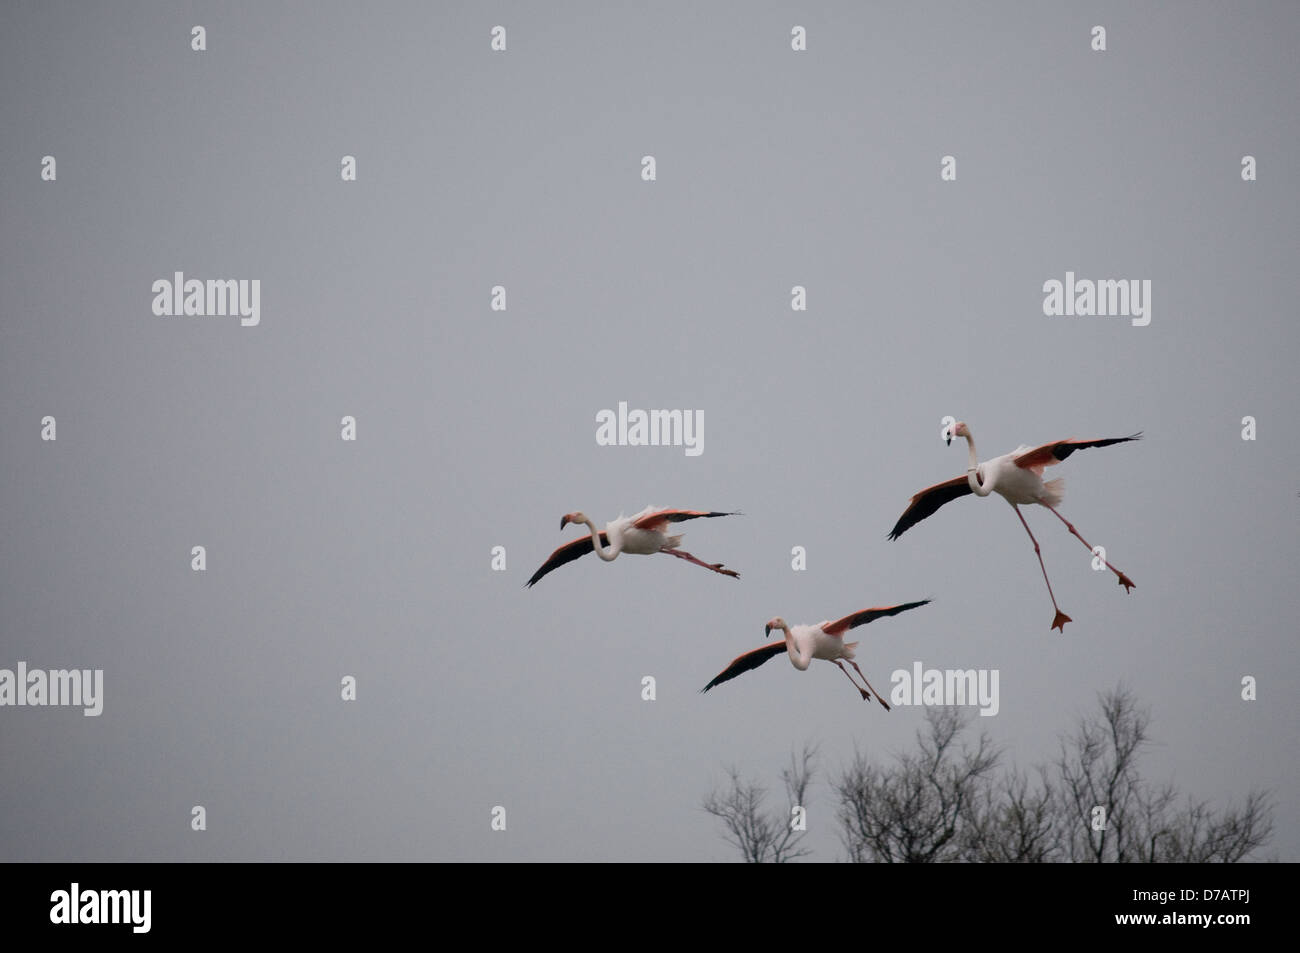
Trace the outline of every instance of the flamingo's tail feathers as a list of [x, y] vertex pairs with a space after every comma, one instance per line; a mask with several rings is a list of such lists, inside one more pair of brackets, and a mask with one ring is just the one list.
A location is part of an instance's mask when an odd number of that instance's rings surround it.
[[680, 535], [669, 536], [664, 544], [664, 548], [669, 549], [675, 549], [680, 547], [684, 534], [678, 534]]
[[845, 643], [843, 647], [844, 649], [844, 657], [848, 659], [853, 659], [855, 655], [854, 651], [861, 642], [854, 642], [850, 643]]
[[1059, 506], [1063, 500], [1065, 491], [1065, 483], [1064, 478], [1057, 478], [1052, 480], [1045, 482], [1043, 486], [1044, 494], [1044, 502], [1053, 507]]

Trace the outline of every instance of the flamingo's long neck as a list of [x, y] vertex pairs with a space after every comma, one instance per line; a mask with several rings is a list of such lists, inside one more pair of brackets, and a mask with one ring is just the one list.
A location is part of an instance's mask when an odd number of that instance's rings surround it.
[[969, 463], [967, 473], [967, 480], [972, 492], [981, 497], [988, 496], [993, 489], [991, 480], [986, 480], [981, 484], [978, 473], [978, 461], [973, 437], [968, 432], [963, 434], [968, 444], [968, 457]]
[[597, 555], [604, 561], [614, 561], [618, 555], [618, 551], [612, 544], [608, 550], [602, 549], [600, 542], [600, 534], [592, 520], [588, 518], [584, 522], [591, 532], [593, 547]]
[[802, 671], [807, 669], [811, 661], [811, 653], [806, 656], [800, 650], [788, 626], [783, 626], [787, 654], [795, 668]]

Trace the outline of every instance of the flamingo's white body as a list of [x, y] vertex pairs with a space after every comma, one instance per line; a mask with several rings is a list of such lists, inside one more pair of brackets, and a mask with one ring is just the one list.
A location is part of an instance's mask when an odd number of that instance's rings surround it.
[[[646, 528], [638, 527], [637, 522], [656, 512], [656, 507], [649, 506], [631, 517], [621, 516], [607, 523], [602, 535], [608, 542], [608, 549], [603, 552], [598, 544], [593, 544], [594, 552], [604, 560], [613, 561], [620, 553], [641, 554], [651, 554], [680, 546], [683, 535], [669, 535], [665, 530], [668, 524], [647, 524]], [[561, 529], [567, 522], [588, 523], [582, 513], [568, 515], [563, 519]], [[589, 528], [595, 532], [593, 523]]]
[[598, 532], [593, 521], [579, 511], [562, 516], [561, 529], [570, 523], [584, 524], [589, 528], [591, 534], [557, 548], [525, 585], [531, 587], [549, 572], [590, 552], [595, 552], [603, 561], [612, 562], [622, 553], [646, 555], [663, 552], [727, 576], [738, 578], [738, 572], [723, 568], [723, 564], [707, 564], [679, 548], [684, 535], [667, 533], [670, 524], [698, 518], [713, 518], [738, 514], [728, 512], [663, 509], [649, 506], [631, 517], [621, 516], [607, 523], [604, 530]]
[[784, 645], [792, 665], [800, 671], [806, 671], [813, 659], [820, 659], [832, 661], [839, 659], [851, 660], [855, 658], [855, 649], [859, 642], [846, 642], [840, 637], [828, 635], [824, 627], [831, 625], [828, 619], [816, 625], [799, 624], [783, 629], [787, 634]]
[[[784, 635], [784, 642], [769, 644], [741, 655], [700, 691], [706, 692], [717, 685], [755, 668], [784, 651], [795, 669], [806, 671], [813, 659], [822, 659], [832, 662], [844, 672], [866, 701], [872, 696], [888, 711], [890, 706], [871, 686], [854, 660], [858, 642], [844, 642], [843, 634], [849, 630], [883, 616], [891, 616], [927, 604], [929, 599], [888, 607], [864, 609], [835, 621], [826, 620], [816, 625], [801, 624], [790, 626], [780, 616], [771, 620], [765, 626], [765, 634], [769, 636], [773, 629], [780, 629]], [[862, 678], [867, 690], [857, 685], [840, 660], [849, 662]]]
[[[1060, 463], [1077, 450], [1111, 445], [1140, 439], [1141, 433], [1127, 437], [1080, 441], [1071, 439], [1053, 442], [1034, 448], [1022, 445], [1013, 452], [979, 463], [972, 435], [965, 422], [958, 422], [949, 431], [946, 438], [949, 445], [954, 437], [964, 437], [968, 444], [969, 465], [966, 474], [925, 489], [913, 496], [910, 504], [889, 535], [889, 539], [897, 539], [909, 528], [932, 514], [945, 503], [968, 494], [985, 497], [996, 491], [1012, 506], [1033, 543], [1056, 614], [1052, 626], [1063, 632], [1064, 624], [1072, 620], [1058, 608], [1042, 560], [1040, 548], [1019, 509], [1019, 505], [1038, 504], [1050, 509], [1091, 552], [1093, 548], [1057, 510], [1064, 497], [1064, 480], [1060, 478], [1044, 481], [1042, 477], [1045, 468]], [[1128, 591], [1136, 585], [1124, 574], [1106, 561], [1106, 566], [1117, 575], [1119, 583]]]
[[1064, 478], [1046, 481], [1042, 479], [1043, 465], [1026, 468], [1016, 465], [1016, 459], [1034, 448], [1022, 444], [1015, 451], [993, 458], [978, 465], [975, 485], [970, 489], [978, 496], [986, 496], [995, 491], [1013, 505], [1022, 505], [1034, 503], [1046, 503], [1055, 507], [1062, 502], [1064, 493]]

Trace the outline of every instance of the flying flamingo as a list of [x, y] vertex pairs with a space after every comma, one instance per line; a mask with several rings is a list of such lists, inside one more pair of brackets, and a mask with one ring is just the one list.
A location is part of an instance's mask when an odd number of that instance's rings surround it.
[[[1051, 510], [1091, 553], [1092, 547], [1057, 510], [1064, 496], [1064, 480], [1059, 478], [1044, 482], [1042, 476], [1044, 468], [1061, 462], [1077, 450], [1111, 445], [1141, 439], [1141, 432], [1128, 437], [1080, 441], [1071, 439], [1053, 442], [1034, 448], [1022, 445], [1015, 451], [978, 464], [972, 435], [965, 422], [958, 422], [944, 435], [948, 445], [955, 436], [964, 437], [968, 443], [969, 463], [966, 474], [924, 489], [915, 495], [889, 535], [890, 540], [896, 539], [912, 526], [931, 515], [946, 503], [972, 493], [983, 498], [996, 490], [1013, 508], [1033, 543], [1056, 614], [1052, 626], [1063, 633], [1065, 622], [1073, 621], [1057, 605], [1041, 556], [1040, 548], [1019, 509], [1019, 505], [1037, 503]], [[1108, 562], [1104, 564], [1117, 575], [1119, 584], [1128, 591], [1136, 585], [1123, 573]]]
[[621, 553], [644, 554], [665, 553], [733, 578], [739, 578], [738, 572], [723, 568], [723, 563], [707, 564], [679, 548], [683, 535], [667, 535], [668, 524], [699, 518], [712, 518], [740, 514], [727, 512], [660, 509], [650, 506], [631, 517], [622, 516], [606, 524], [605, 530], [598, 533], [594, 523], [580, 511], [562, 516], [561, 531], [568, 523], [584, 524], [591, 530], [590, 534], [557, 548], [527, 582], [526, 587], [532, 587], [544, 576], [559, 567], [593, 551], [604, 561], [611, 562]]
[[[813, 658], [832, 661], [849, 678], [864, 700], [869, 700], [872, 694], [887, 711], [891, 707], [869, 684], [854, 659], [857, 642], [847, 643], [843, 640], [844, 632], [884, 616], [892, 616], [929, 603], [929, 599], [888, 607], [863, 609], [833, 622], [824, 621], [817, 625], [788, 625], [782, 617], [773, 618], [765, 625], [765, 637], [775, 628], [784, 631], [784, 641], [769, 644], [741, 655], [700, 691], [705, 692], [720, 684], [758, 667], [783, 652], [787, 653], [793, 666], [800, 671], [807, 670]], [[841, 663], [841, 659], [848, 661], [859, 674], [867, 688], [860, 688]]]

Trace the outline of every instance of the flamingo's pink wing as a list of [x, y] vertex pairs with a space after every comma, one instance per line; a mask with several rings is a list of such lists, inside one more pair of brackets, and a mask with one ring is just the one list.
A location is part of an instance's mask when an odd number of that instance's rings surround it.
[[694, 511], [679, 509], [664, 509], [648, 514], [636, 521], [633, 525], [638, 529], [650, 530], [667, 523], [674, 523], [699, 518], [713, 518], [739, 514], [732, 512], [708, 511]]
[[892, 616], [929, 603], [929, 599], [887, 607], [869, 608], [853, 613], [822, 627], [824, 632], [829, 635], [838, 636], [851, 629], [885, 616]]
[[[547, 574], [565, 564], [573, 561], [588, 553], [594, 552], [592, 541], [592, 536], [588, 534], [556, 549], [551, 555], [526, 583], [526, 587], [531, 587]], [[602, 548], [607, 548], [609, 544], [607, 534], [603, 532], [599, 534]]]
[[1141, 432], [1127, 437], [1090, 440], [1064, 440], [1045, 444], [1021, 454], [1014, 459], [1015, 464], [1024, 469], [1040, 469], [1045, 466], [1054, 465], [1066, 459], [1077, 450], [1098, 447], [1103, 447], [1125, 442], [1141, 439]]
[[897, 539], [909, 528], [931, 515], [946, 503], [971, 493], [967, 478], [963, 475], [924, 489], [912, 497], [909, 506], [899, 519], [887, 538], [891, 540]]
[[743, 673], [759, 667], [771, 658], [786, 652], [786, 646], [784, 638], [746, 653], [733, 660], [730, 665], [709, 682], [701, 691], [706, 692], [717, 685], [732, 679]]

